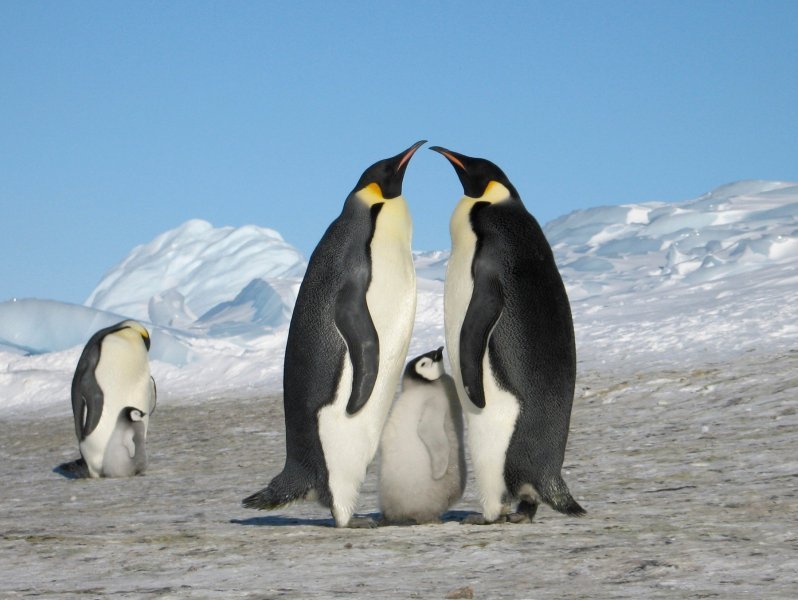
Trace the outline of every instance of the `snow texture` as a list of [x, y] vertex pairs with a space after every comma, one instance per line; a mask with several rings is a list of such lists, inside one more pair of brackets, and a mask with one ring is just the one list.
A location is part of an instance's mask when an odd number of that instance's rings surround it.
[[[217, 228], [193, 220], [136, 249], [106, 275], [82, 307], [48, 300], [18, 299], [0, 303], [0, 476], [5, 484], [0, 492], [0, 595], [54, 597], [295, 598], [318, 597], [443, 597], [457, 588], [472, 588], [476, 598], [655, 597], [793, 597], [798, 588], [795, 391], [798, 379], [798, 183], [745, 180], [682, 203], [649, 202], [576, 211], [545, 225], [572, 302], [580, 361], [565, 479], [589, 516], [571, 520], [542, 507], [532, 526], [465, 526], [457, 522], [479, 507], [473, 480], [443, 525], [344, 531], [332, 529], [329, 514], [315, 504], [299, 504], [268, 514], [239, 509], [239, 501], [281, 470], [284, 453], [281, 378], [288, 319], [306, 263], [276, 232], [258, 227]], [[67, 481], [50, 470], [78, 453], [70, 413], [69, 386], [82, 346], [93, 331], [124, 318], [138, 318], [152, 331], [152, 370], [160, 398], [148, 441], [151, 462], [146, 476], [123, 480]], [[418, 309], [410, 356], [443, 345], [443, 282], [448, 252], [416, 252]], [[361, 495], [360, 511], [376, 511], [376, 476], [372, 468]]]

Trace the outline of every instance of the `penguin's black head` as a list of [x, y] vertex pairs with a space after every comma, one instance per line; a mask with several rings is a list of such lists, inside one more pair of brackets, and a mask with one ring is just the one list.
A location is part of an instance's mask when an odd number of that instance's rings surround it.
[[86, 346], [98, 346], [106, 336], [117, 333], [123, 330], [129, 329], [139, 334], [143, 341], [148, 352], [150, 348], [150, 338], [149, 333], [145, 327], [136, 321], [132, 320], [126, 320], [105, 328], [98, 331], [92, 336]]
[[145, 329], [144, 333], [142, 333], [142, 337], [147, 351], [149, 351], [151, 346], [151, 342], [149, 334]]
[[151, 346], [151, 342], [148, 330], [139, 323], [135, 321], [125, 321], [125, 326], [133, 330], [141, 336], [146, 348], [148, 352]]
[[465, 195], [472, 198], [479, 198], [483, 196], [489, 184], [494, 181], [503, 185], [508, 189], [512, 199], [520, 199], [516, 190], [502, 170], [495, 164], [485, 159], [471, 157], [437, 146], [429, 148], [443, 155], [453, 166], [462, 184]]
[[390, 199], [401, 195], [403, 179], [408, 163], [413, 155], [427, 140], [421, 140], [406, 150], [393, 157], [376, 162], [364, 171], [353, 191], [357, 192], [371, 185], [377, 185], [383, 198]]
[[416, 357], [409, 362], [405, 371], [404, 377], [418, 382], [427, 383], [437, 380], [444, 373], [443, 364], [443, 346], [439, 348]]

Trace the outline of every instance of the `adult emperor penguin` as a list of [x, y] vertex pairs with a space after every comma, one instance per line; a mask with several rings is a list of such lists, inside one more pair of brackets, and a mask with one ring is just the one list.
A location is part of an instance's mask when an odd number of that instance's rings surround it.
[[[440, 147], [431, 148], [450, 160], [463, 186], [464, 194], [454, 211], [450, 223], [452, 250], [446, 273], [444, 299], [446, 340], [453, 376], [466, 417], [470, 453], [484, 513], [469, 522], [488, 523], [503, 520], [526, 523], [532, 519], [541, 500], [565, 515], [582, 515], [586, 511], [574, 500], [561, 476], [575, 384], [576, 358], [573, 325], [568, 298], [550, 247], [537, 221], [527, 212], [517, 192], [501, 169], [487, 160], [469, 157]], [[508, 516], [510, 500], [520, 499], [516, 513]]]
[[351, 520], [368, 465], [374, 456], [406, 356], [413, 325], [416, 303], [415, 273], [411, 252], [412, 222], [402, 191], [403, 175], [412, 156], [425, 141], [420, 141], [396, 156], [376, 162], [365, 171], [346, 200], [341, 214], [329, 227], [312, 254], [298, 294], [289, 329], [284, 364], [284, 400], [286, 435], [286, 459], [283, 471], [271, 480], [267, 487], [243, 500], [245, 508], [272, 509], [300, 499], [315, 499], [330, 508], [337, 527], [373, 525], [369, 520]]
[[146, 452], [144, 447], [149, 418], [156, 405], [156, 387], [150, 372], [148, 354], [150, 339], [148, 331], [139, 322], [127, 320], [98, 331], [89, 339], [80, 357], [72, 383], [71, 393], [75, 429], [82, 459], [58, 466], [55, 470], [72, 477], [121, 477], [140, 473], [146, 467]]
[[380, 450], [381, 461], [379, 481], [380, 508], [385, 522], [400, 524], [418, 524], [439, 521], [440, 516], [462, 496], [466, 480], [466, 467], [463, 440], [462, 412], [452, 378], [444, 372], [442, 348], [421, 355], [408, 362], [402, 381], [402, 391], [395, 401], [382, 435]]

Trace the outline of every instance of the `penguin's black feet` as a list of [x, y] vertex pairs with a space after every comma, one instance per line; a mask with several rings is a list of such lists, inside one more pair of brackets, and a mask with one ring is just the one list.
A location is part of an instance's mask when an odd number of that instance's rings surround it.
[[465, 525], [483, 525], [502, 524], [507, 521], [507, 515], [503, 514], [499, 516], [496, 520], [490, 521], [485, 518], [483, 514], [479, 513], [472, 513], [465, 517], [461, 523]]
[[522, 524], [531, 523], [536, 513], [539, 503], [529, 502], [523, 499], [518, 505], [516, 512], [507, 515], [507, 522], [515, 524]]
[[67, 478], [72, 479], [89, 478], [90, 476], [87, 465], [84, 459], [82, 457], [73, 461], [59, 465], [52, 470], [57, 473], [58, 473]]
[[378, 526], [414, 526], [422, 524], [432, 524], [441, 523], [440, 519], [434, 520], [425, 520], [419, 521], [415, 519], [411, 518], [389, 519], [382, 515], [378, 522]]
[[368, 529], [377, 528], [379, 524], [376, 520], [370, 517], [362, 516], [363, 517], [356, 516], [351, 517], [347, 526], [348, 528], [357, 529]]

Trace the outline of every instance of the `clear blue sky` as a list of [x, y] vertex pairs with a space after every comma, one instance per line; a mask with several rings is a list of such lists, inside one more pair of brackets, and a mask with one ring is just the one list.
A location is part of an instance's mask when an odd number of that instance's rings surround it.
[[[530, 211], [543, 223], [572, 210], [603, 204], [692, 198], [723, 183], [748, 178], [798, 180], [798, 2], [663, 1], [659, 2], [296, 2], [44, 2], [4, 0], [0, 8], [0, 299], [37, 297], [82, 303], [102, 276], [132, 248], [189, 219], [202, 217], [217, 226], [252, 224], [272, 227], [308, 256], [361, 173], [370, 163], [398, 152], [419, 139], [497, 162], [514, 182]], [[461, 190], [452, 168], [437, 154], [422, 149], [407, 170], [404, 191], [415, 219], [415, 249], [448, 249], [448, 219]]]

